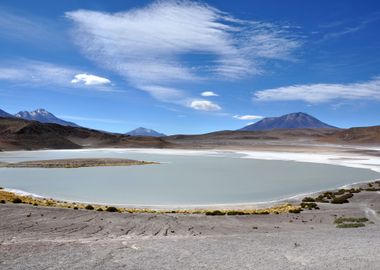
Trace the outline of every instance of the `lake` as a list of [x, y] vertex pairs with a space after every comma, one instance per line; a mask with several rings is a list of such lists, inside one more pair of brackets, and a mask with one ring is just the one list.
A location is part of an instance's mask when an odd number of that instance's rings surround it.
[[68, 169], [19, 168], [0, 168], [0, 186], [20, 190], [50, 198], [72, 201], [131, 206], [174, 206], [251, 203], [264, 202], [288, 198], [294, 195], [335, 188], [348, 184], [380, 178], [380, 173], [365, 169], [333, 165], [289, 161], [273, 160], [245, 159], [244, 155], [230, 152], [212, 152], [204, 153], [193, 151], [186, 152], [176, 151], [141, 151], [121, 149], [100, 149], [95, 150], [65, 150], [0, 152], [0, 162], [16, 162], [30, 160], [39, 160], [69, 158], [124, 158], [158, 162], [162, 164], [121, 167], [99, 167]]

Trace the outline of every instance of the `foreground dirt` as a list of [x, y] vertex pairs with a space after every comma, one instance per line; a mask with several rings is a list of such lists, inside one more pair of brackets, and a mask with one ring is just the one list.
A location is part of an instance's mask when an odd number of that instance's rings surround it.
[[[235, 216], [208, 216], [204, 215], [131, 213], [114, 213], [12, 204], [0, 204], [0, 269], [378, 269], [380, 246], [380, 217], [380, 192], [363, 191], [354, 195], [348, 204], [334, 205], [321, 203], [318, 210], [306, 210], [298, 214], [282, 214]], [[365, 217], [369, 219], [365, 227], [341, 229], [334, 224], [335, 218], [340, 216], [351, 217]]]

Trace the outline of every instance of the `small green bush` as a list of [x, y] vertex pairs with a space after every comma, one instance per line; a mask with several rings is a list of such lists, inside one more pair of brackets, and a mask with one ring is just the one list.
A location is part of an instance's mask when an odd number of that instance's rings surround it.
[[339, 191], [333, 193], [333, 195], [337, 196], [338, 195], [342, 195], [347, 191], [345, 189], [342, 189], [338, 190]]
[[365, 191], [380, 191], [380, 188], [376, 188], [372, 187], [370, 188], [366, 188]]
[[303, 208], [306, 208], [310, 210], [315, 209], [319, 209], [318, 205], [316, 203], [312, 202], [304, 202], [299, 205]]
[[227, 211], [227, 215], [248, 215], [248, 213], [243, 211], [233, 210], [229, 210], [231, 211]]
[[219, 210], [216, 210], [212, 211], [208, 211], [204, 214], [212, 216], [225, 215], [226, 213]]
[[22, 200], [19, 198], [14, 198], [12, 202], [18, 204], [18, 203], [22, 203]]
[[78, 210], [78, 207], [76, 206], [72, 208], [75, 210]]
[[5, 204], [6, 203], [5, 200], [0, 200], [0, 201], [1, 204]]
[[365, 227], [365, 224], [363, 223], [343, 223], [339, 224], [335, 227], [340, 228], [352, 228]]
[[316, 202], [323, 203], [328, 203], [330, 202], [326, 199], [325, 198], [323, 195], [319, 195], [315, 200]]
[[360, 223], [367, 222], [369, 221], [368, 218], [364, 217], [357, 218], [353, 217], [338, 217], [340, 218], [336, 218], [334, 222], [336, 224], [340, 224], [346, 222], [351, 222], [351, 223], [355, 222]]
[[106, 211], [109, 212], [118, 212], [118, 209], [116, 207], [110, 206], [111, 207], [107, 207]]
[[103, 211], [103, 209], [102, 208], [98, 208], [97, 211]]
[[348, 199], [354, 196], [353, 195], [352, 193], [347, 193], [349, 194], [341, 195], [343, 196], [333, 198], [331, 202], [333, 204], [338, 204], [349, 203]]
[[302, 199], [302, 202], [315, 202], [315, 199], [311, 197], [306, 197]]
[[297, 214], [301, 212], [303, 210], [301, 208], [297, 208], [295, 209], [291, 209], [290, 208], [289, 213], [292, 213]]
[[94, 207], [92, 205], [88, 205], [84, 208], [87, 210], [94, 210]]

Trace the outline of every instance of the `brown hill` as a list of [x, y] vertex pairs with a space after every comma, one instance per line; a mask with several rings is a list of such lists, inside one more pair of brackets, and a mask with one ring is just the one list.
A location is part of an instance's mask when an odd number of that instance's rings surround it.
[[158, 148], [169, 147], [171, 144], [159, 138], [149, 137], [135, 137], [127, 135], [110, 133], [85, 128], [77, 127], [62, 126], [57, 124], [45, 124], [33, 121], [13, 118], [0, 118], [0, 150], [18, 150], [23, 149], [27, 150], [46, 149], [74, 149], [85, 148], [108, 147], [151, 147]]
[[354, 144], [380, 144], [380, 126], [374, 126], [370, 127], [359, 127], [351, 128], [343, 130], [340, 130], [321, 140], [323, 141], [331, 143]]

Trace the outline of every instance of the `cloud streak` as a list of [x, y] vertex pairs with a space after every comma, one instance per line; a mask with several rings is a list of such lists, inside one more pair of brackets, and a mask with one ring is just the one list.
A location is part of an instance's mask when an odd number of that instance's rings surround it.
[[[76, 68], [58, 65], [46, 62], [21, 59], [15, 61], [7, 62], [0, 66], [0, 81], [7, 81], [12, 83], [23, 84], [34, 87], [49, 86], [54, 86], [62, 88], [86, 88], [99, 91], [114, 91], [112, 88], [106, 85], [110, 82], [108, 79], [84, 73], [82, 70]], [[77, 79], [77, 75], [81, 75]]]
[[350, 83], [344, 84], [325, 84], [321, 83], [317, 84], [311, 84], [295, 85], [257, 91], [254, 95], [254, 100], [265, 101], [303, 101], [311, 103], [318, 103], [329, 102], [340, 99], [343, 100], [380, 100], [380, 75], [370, 80], [365, 82]]
[[256, 120], [264, 118], [262, 117], [264, 116], [250, 115], [234, 115], [233, 118], [240, 120]]

